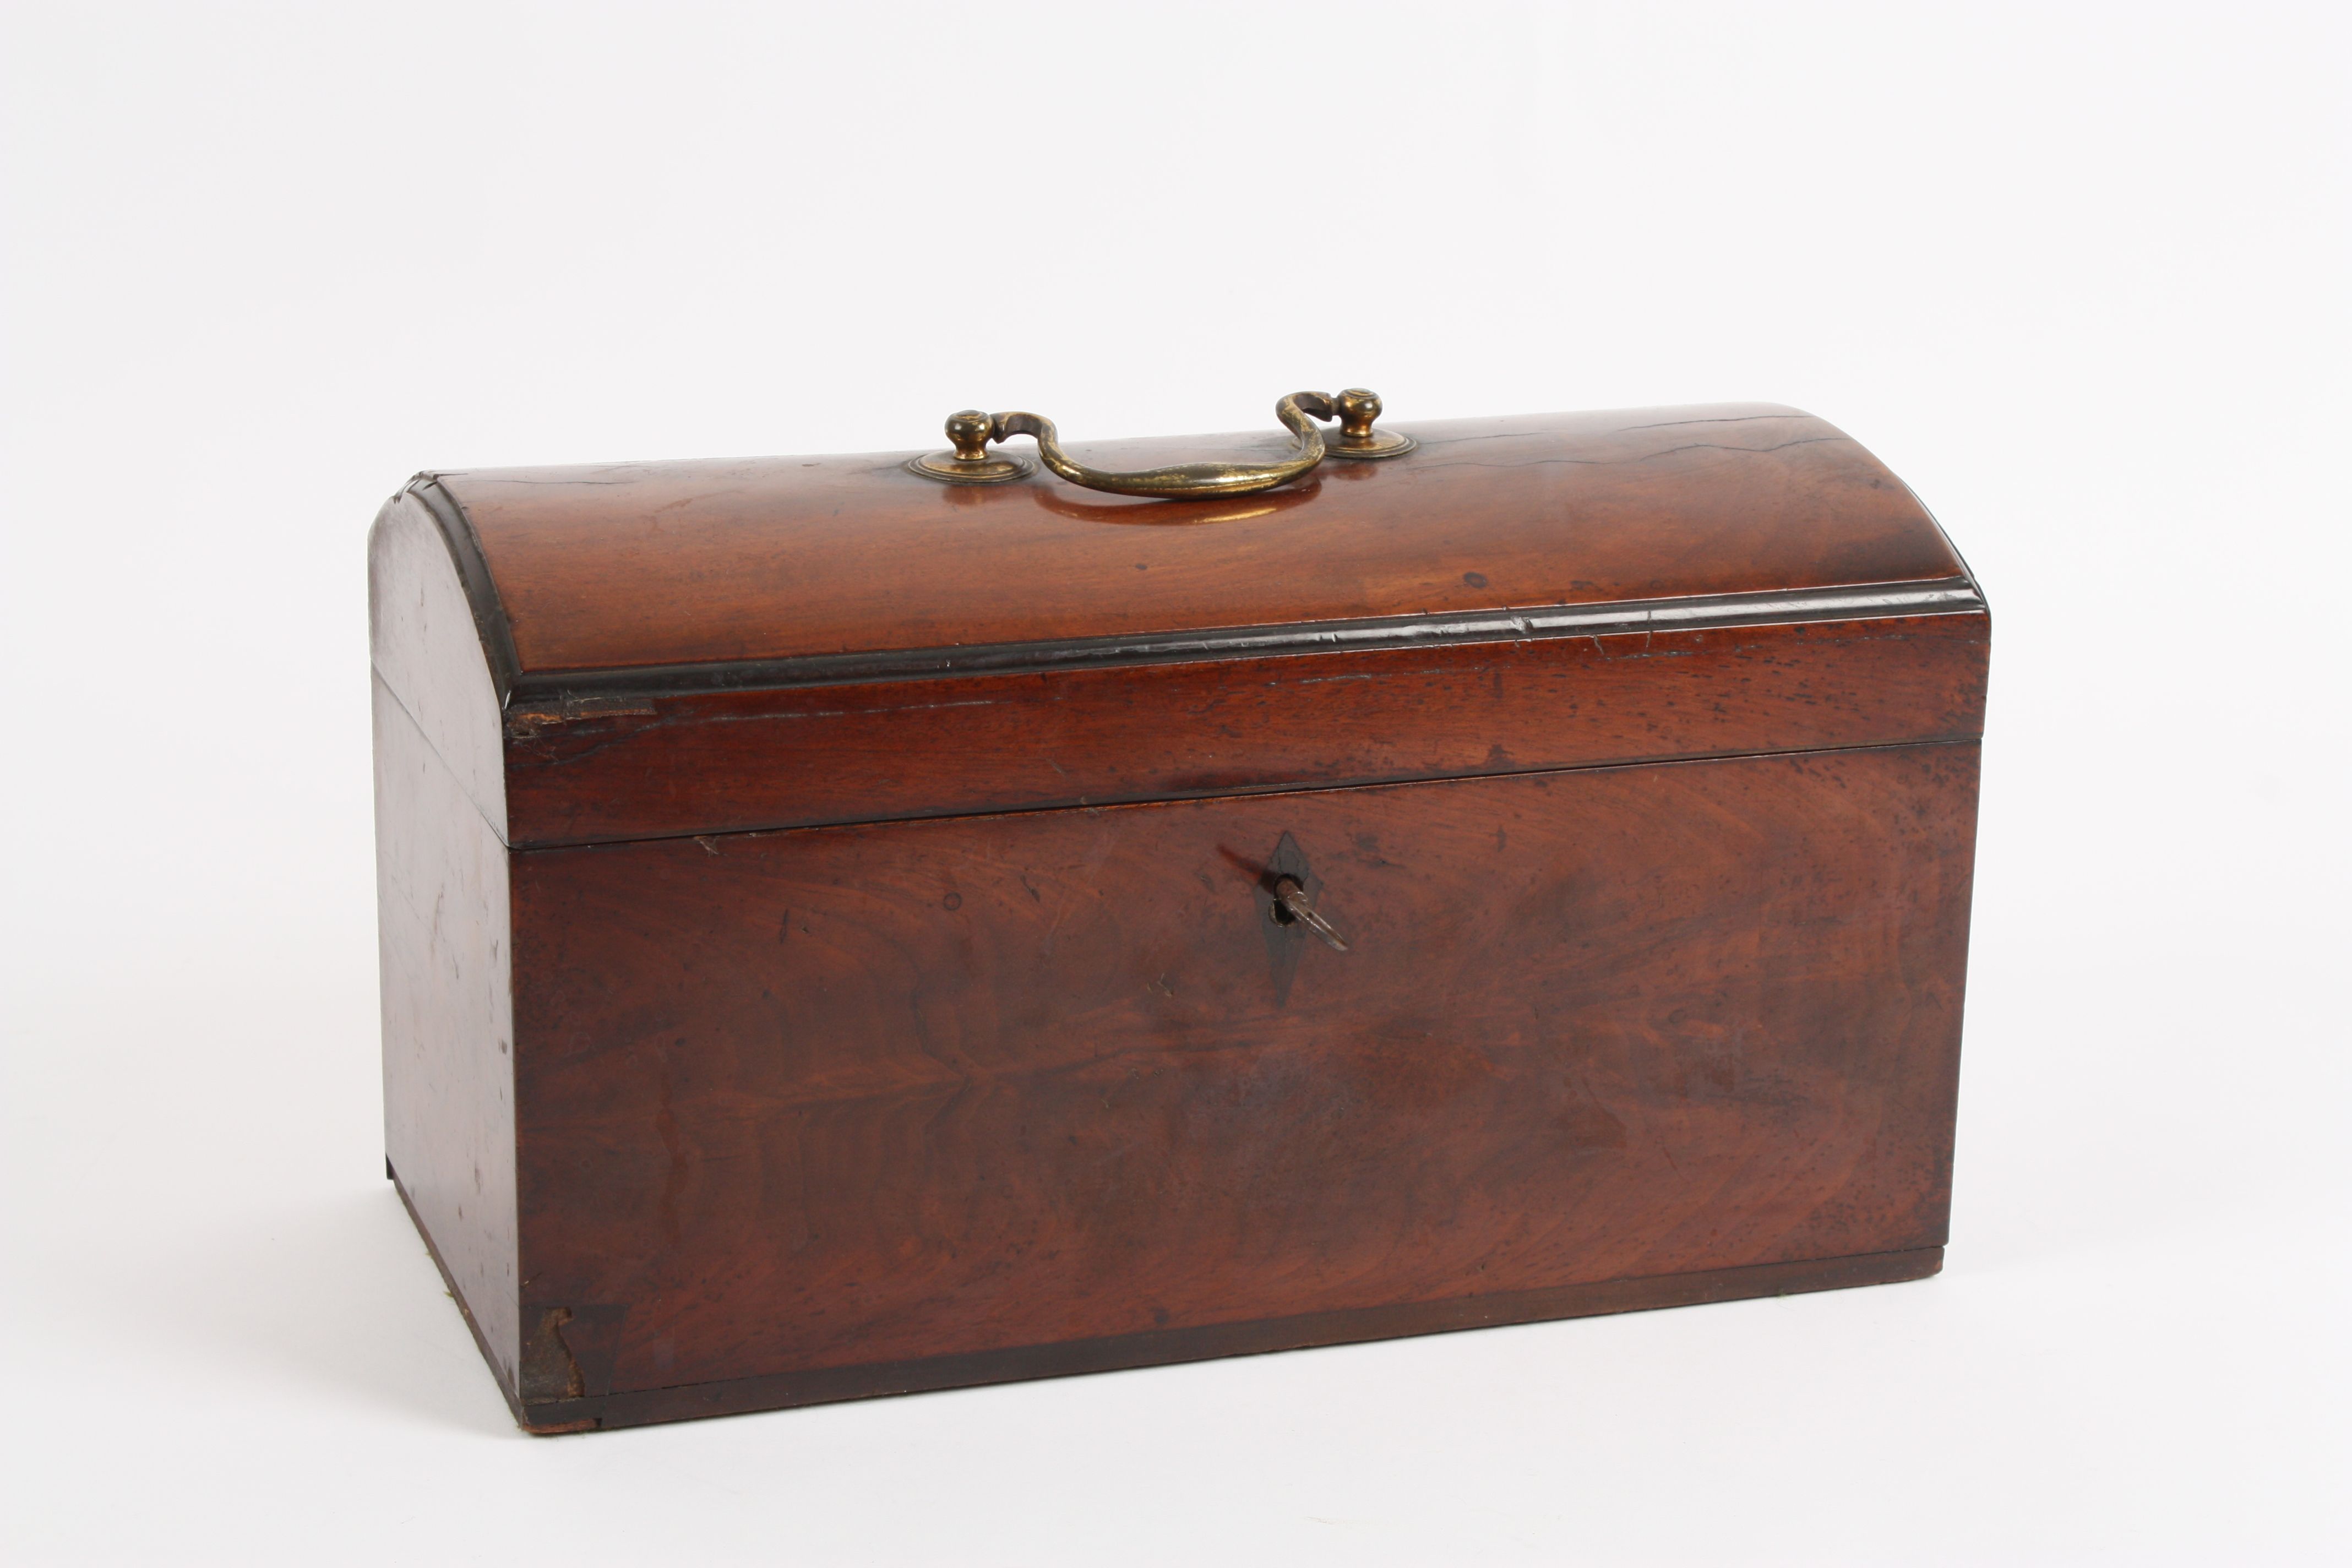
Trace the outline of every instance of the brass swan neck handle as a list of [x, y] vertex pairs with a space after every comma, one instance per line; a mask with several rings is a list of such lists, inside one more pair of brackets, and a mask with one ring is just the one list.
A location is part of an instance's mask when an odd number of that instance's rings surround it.
[[[1204, 462], [1124, 472], [1097, 469], [1076, 462], [1062, 448], [1054, 422], [1034, 413], [964, 410], [950, 417], [946, 429], [953, 449], [912, 459], [906, 466], [915, 474], [952, 483], [993, 484], [1022, 479], [1034, 470], [1025, 458], [988, 455], [986, 445], [1023, 435], [1034, 437], [1043, 464], [1069, 483], [1109, 493], [1161, 499], [1235, 497], [1268, 490], [1304, 477], [1329, 456], [1373, 459], [1400, 455], [1415, 446], [1412, 438], [1374, 428], [1382, 405], [1375, 393], [1351, 388], [1335, 396], [1312, 391], [1291, 394], [1277, 402], [1275, 416], [1294, 437], [1294, 451], [1279, 460], [1255, 464]], [[1341, 429], [1328, 440], [1314, 421], [1339, 420]]]
[[1281, 398], [1276, 405], [1276, 416], [1295, 438], [1295, 450], [1283, 460], [1261, 464], [1203, 462], [1124, 472], [1096, 469], [1074, 461], [1061, 447], [1053, 421], [1025, 411], [994, 415], [992, 437], [1000, 442], [1014, 435], [1034, 437], [1041, 460], [1057, 475], [1074, 484], [1111, 493], [1157, 498], [1241, 496], [1273, 489], [1305, 476], [1325, 459], [1327, 445], [1314, 420], [1335, 418], [1332, 398], [1321, 393], [1299, 392]]

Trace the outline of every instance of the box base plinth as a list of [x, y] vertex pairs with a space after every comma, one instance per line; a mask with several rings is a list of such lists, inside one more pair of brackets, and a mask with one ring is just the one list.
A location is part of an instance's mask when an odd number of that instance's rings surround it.
[[1192, 1328], [887, 1363], [758, 1376], [523, 1405], [508, 1394], [525, 1430], [549, 1436], [876, 1397], [1119, 1370], [1457, 1331], [1916, 1280], [1940, 1271], [1944, 1248], [1935, 1247], [1593, 1283], [1435, 1302], [1390, 1305], [1260, 1321]]

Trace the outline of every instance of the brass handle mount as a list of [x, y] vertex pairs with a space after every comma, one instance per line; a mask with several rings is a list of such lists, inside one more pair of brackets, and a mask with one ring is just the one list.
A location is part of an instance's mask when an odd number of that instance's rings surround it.
[[[1377, 394], [1359, 387], [1336, 395], [1303, 391], [1282, 398], [1276, 406], [1276, 417], [1294, 437], [1294, 451], [1283, 459], [1261, 464], [1192, 463], [1123, 473], [1098, 469], [1076, 462], [1062, 449], [1054, 422], [1034, 413], [963, 410], [950, 416], [945, 427], [952, 448], [910, 459], [907, 468], [922, 477], [956, 484], [999, 484], [1023, 479], [1034, 470], [1026, 458], [987, 453], [987, 444], [1025, 435], [1034, 438], [1041, 461], [1072, 484], [1109, 493], [1162, 499], [1233, 497], [1271, 489], [1306, 476], [1328, 457], [1375, 460], [1402, 455], [1416, 446], [1412, 437], [1375, 427], [1382, 406]], [[1315, 420], [1338, 420], [1340, 429], [1328, 439]]]

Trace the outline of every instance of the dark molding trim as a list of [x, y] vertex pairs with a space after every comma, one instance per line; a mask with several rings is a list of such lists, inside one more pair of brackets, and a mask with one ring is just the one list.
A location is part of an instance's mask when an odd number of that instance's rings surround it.
[[472, 523], [457, 499], [439, 482], [439, 475], [428, 472], [416, 475], [406, 488], [436, 521], [452, 557], [466, 593], [501, 710], [520, 680], [520, 670], [510, 626]]
[[[1985, 602], [1970, 579], [1958, 577], [1924, 582], [1869, 584], [1799, 591], [1634, 601], [1442, 616], [1418, 616], [1037, 642], [605, 669], [536, 672], [514, 677], [509, 685], [518, 701], [539, 702], [814, 687], [977, 675], [1044, 673], [1072, 668], [1219, 660], [1357, 649], [1624, 635], [1664, 631], [1984, 612]], [[513, 645], [491, 589], [488, 605], [476, 597], [476, 615], [488, 649], [493, 621], [509, 662]]]

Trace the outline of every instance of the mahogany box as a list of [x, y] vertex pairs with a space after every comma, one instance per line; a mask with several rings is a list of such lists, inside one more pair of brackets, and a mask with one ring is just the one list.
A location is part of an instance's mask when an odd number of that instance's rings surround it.
[[[370, 539], [387, 1165], [521, 1425], [557, 1432], [1470, 1327], [1910, 1279], [1936, 1272], [1946, 1239], [1990, 617], [1968, 569], [1913, 493], [1850, 437], [1794, 409], [1745, 405], [1376, 426], [1362, 394], [1343, 435], [1316, 426], [1348, 396], [1285, 399], [1287, 437], [1101, 443], [1078, 458], [1032, 415], [961, 416], [957, 452], [425, 473], [385, 504]], [[1035, 436], [1046, 473], [990, 440]]]

